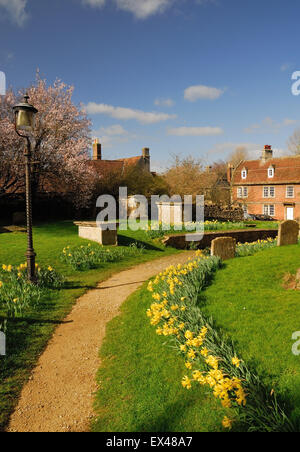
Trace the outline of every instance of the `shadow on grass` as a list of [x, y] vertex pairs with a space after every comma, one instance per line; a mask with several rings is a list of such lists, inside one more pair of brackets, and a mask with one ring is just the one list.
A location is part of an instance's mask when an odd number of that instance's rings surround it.
[[80, 281], [68, 281], [64, 283], [63, 289], [65, 290], [82, 289], [86, 289], [90, 290], [91, 289], [95, 289], [96, 287], [92, 285], [85, 285], [80, 283]]
[[135, 244], [139, 247], [142, 247], [147, 250], [158, 251], [159, 251], [163, 252], [164, 250], [151, 244], [150, 243], [135, 239], [122, 235], [118, 235], [118, 245], [128, 247]]
[[[168, 405], [164, 413], [154, 419], [149, 420], [149, 422], [145, 423], [137, 424], [136, 431], [139, 432], [148, 433], [155, 432], [159, 433], [170, 432], [174, 432], [174, 426], [177, 425], [179, 420], [185, 417], [185, 413], [194, 405], [194, 400], [189, 400], [183, 399]], [[169, 414], [172, 413], [172, 416]]]
[[[50, 324], [57, 325], [73, 323], [73, 321], [65, 321], [49, 319], [45, 319], [29, 317], [19, 317], [14, 319], [10, 319], [11, 326], [12, 325], [16, 326], [19, 324], [24, 324], [31, 325], [38, 324], [36, 325]], [[6, 319], [0, 317], [0, 322]]]
[[111, 285], [113, 286], [99, 287], [95, 289], [97, 290], [102, 290], [114, 288], [119, 287], [127, 286], [137, 284], [142, 284], [146, 282], [148, 280], [144, 280], [142, 281], [136, 281], [128, 283], [123, 284]]

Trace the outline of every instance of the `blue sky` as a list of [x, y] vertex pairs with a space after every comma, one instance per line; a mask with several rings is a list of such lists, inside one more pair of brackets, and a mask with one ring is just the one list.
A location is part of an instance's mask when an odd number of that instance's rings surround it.
[[103, 143], [104, 159], [138, 155], [143, 147], [150, 147], [154, 170], [165, 166], [173, 153], [204, 158], [205, 163], [224, 158], [239, 145], [247, 146], [252, 155], [265, 144], [272, 144], [279, 156], [286, 148], [287, 139], [300, 124], [300, 98], [291, 94], [292, 72], [300, 70], [299, 31], [300, 3], [296, 0], [155, 0], [0, 0], [0, 70], [6, 73], [8, 84], [16, 88], [25, 86], [34, 79], [36, 68], [51, 83], [57, 78], [75, 86], [74, 101], [85, 105], [93, 123], [93, 135], [99, 137]]

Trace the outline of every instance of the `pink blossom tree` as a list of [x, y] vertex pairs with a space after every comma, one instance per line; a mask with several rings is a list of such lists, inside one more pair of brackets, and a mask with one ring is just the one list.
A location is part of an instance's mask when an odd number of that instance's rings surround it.
[[[79, 206], [86, 206], [91, 197], [96, 177], [93, 169], [85, 163], [89, 158], [89, 149], [91, 145], [90, 130], [90, 122], [83, 111], [72, 102], [73, 88], [58, 80], [51, 86], [47, 86], [46, 81], [37, 76], [36, 81], [26, 91], [30, 97], [30, 101], [39, 111], [36, 118], [36, 125], [32, 139], [32, 160], [38, 163], [33, 166], [33, 180], [32, 185], [33, 197], [38, 192], [46, 192], [57, 193], [63, 196], [73, 194], [73, 200]], [[14, 130], [14, 120], [12, 108], [24, 95], [25, 90], [16, 94], [11, 90], [4, 96], [0, 96], [0, 195], [24, 191], [24, 167], [23, 162], [24, 140], [17, 136]]]

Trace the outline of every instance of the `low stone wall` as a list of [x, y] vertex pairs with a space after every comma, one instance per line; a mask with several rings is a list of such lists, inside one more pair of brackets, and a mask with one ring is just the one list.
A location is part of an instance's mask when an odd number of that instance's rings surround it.
[[205, 205], [204, 212], [205, 221], [206, 220], [231, 221], [244, 221], [244, 213], [242, 209], [240, 208], [233, 208], [231, 209], [227, 208], [223, 208], [219, 206], [215, 205]]
[[[278, 229], [271, 230], [265, 229], [249, 229], [245, 230], [225, 231], [205, 232], [202, 240], [197, 241], [197, 234], [195, 234], [195, 242], [197, 245], [198, 249], [203, 249], [211, 247], [211, 242], [215, 239], [221, 237], [230, 237], [236, 239], [237, 243], [255, 242], [258, 240], [265, 240], [268, 238], [276, 238], [278, 234]], [[182, 235], [174, 235], [166, 236], [165, 240], [163, 241], [165, 245], [173, 247], [179, 249], [186, 249], [190, 247], [191, 241], [186, 241], [186, 234]], [[188, 234], [189, 238], [193, 235], [192, 234]]]

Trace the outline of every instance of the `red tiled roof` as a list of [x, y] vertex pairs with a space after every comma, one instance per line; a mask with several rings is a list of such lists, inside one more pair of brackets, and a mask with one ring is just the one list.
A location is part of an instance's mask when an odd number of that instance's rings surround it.
[[138, 164], [142, 158], [141, 156], [137, 157], [127, 158], [115, 160], [93, 160], [87, 161], [87, 164], [95, 168], [96, 171], [101, 174], [114, 171], [121, 171], [123, 170], [125, 166], [133, 166], [138, 165]]
[[136, 157], [128, 158], [121, 159], [116, 160], [118, 161], [122, 161], [125, 165], [136, 165], [141, 161], [142, 157], [140, 156]]
[[[234, 185], [248, 185], [265, 184], [296, 183], [300, 183], [300, 155], [295, 157], [286, 157], [269, 159], [265, 161], [261, 160], [242, 161], [235, 170], [233, 176]], [[268, 179], [268, 170], [272, 165], [275, 169], [274, 177]], [[247, 179], [242, 179], [241, 173], [244, 168], [247, 170]]]
[[91, 161], [87, 161], [87, 164], [92, 167], [99, 173], [105, 173], [115, 171], [122, 171], [124, 166], [124, 165], [123, 161], [119, 161], [115, 160], [114, 161], [106, 160], [89, 160]]

